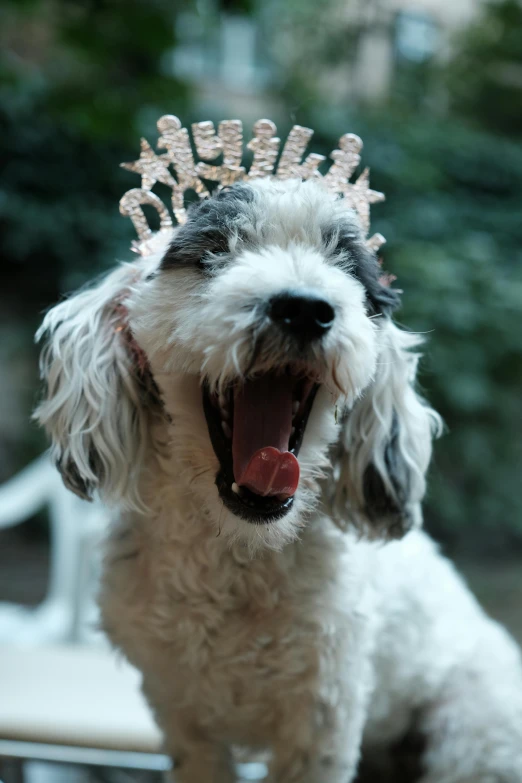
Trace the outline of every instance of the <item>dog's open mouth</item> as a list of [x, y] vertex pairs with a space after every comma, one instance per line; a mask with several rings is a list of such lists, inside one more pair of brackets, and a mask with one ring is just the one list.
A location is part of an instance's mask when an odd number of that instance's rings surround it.
[[203, 386], [203, 404], [211, 441], [221, 467], [215, 480], [222, 500], [233, 513], [248, 521], [257, 523], [273, 521], [285, 515], [292, 506], [300, 475], [298, 456], [308, 419], [318, 386], [313, 378], [295, 375], [287, 367], [285, 370], [254, 377], [243, 382], [231, 385], [224, 394], [210, 393], [207, 387]]

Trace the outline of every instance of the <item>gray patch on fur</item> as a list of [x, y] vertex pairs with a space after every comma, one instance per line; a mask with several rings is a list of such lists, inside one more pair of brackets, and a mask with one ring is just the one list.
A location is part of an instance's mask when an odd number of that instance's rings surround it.
[[388, 316], [400, 306], [400, 296], [399, 292], [381, 283], [381, 270], [375, 253], [368, 249], [365, 244], [361, 229], [354, 221], [347, 218], [338, 225], [326, 228], [323, 232], [326, 244], [331, 247], [334, 257], [342, 254], [348, 272], [361, 282], [365, 289], [369, 310], [374, 314], [383, 314]]
[[414, 521], [408, 507], [408, 499], [410, 495], [410, 473], [399, 447], [399, 421], [396, 413], [394, 413], [391, 433], [389, 439], [384, 448], [384, 459], [389, 479], [392, 484], [395, 494], [395, 499], [387, 491], [382, 477], [373, 464], [368, 465], [363, 478], [364, 495], [366, 502], [365, 512], [371, 524], [383, 529], [388, 537], [393, 539], [400, 538], [411, 529]]
[[251, 212], [250, 208], [255, 198], [253, 189], [249, 186], [237, 185], [225, 189], [208, 199], [200, 201], [189, 210], [187, 223], [177, 231], [159, 267], [165, 270], [187, 265], [204, 270], [209, 268], [209, 256], [230, 253], [230, 239], [241, 234], [242, 214]]

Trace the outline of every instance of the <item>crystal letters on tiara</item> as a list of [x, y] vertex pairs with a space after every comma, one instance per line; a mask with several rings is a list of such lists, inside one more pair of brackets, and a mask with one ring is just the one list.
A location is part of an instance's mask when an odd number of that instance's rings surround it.
[[[252, 139], [245, 145], [252, 153], [252, 161], [248, 172], [242, 164], [243, 154], [243, 128], [240, 120], [224, 120], [219, 125], [217, 134], [213, 123], [208, 121], [192, 124], [192, 137], [200, 162], [195, 162], [188, 131], [175, 115], [164, 115], [157, 122], [159, 136], [157, 148], [165, 151], [157, 155], [145, 139], [141, 139], [141, 152], [138, 161], [120, 164], [126, 169], [141, 175], [141, 188], [134, 188], [126, 192], [120, 201], [120, 214], [130, 217], [138, 235], [138, 239], [132, 243], [132, 249], [145, 257], [154, 252], [166, 231], [170, 234], [173, 227], [172, 219], [165, 205], [152, 189], [157, 182], [167, 185], [172, 191], [172, 211], [178, 224], [183, 224], [187, 218], [184, 196], [187, 190], [194, 190], [201, 199], [211, 195], [204, 181], [217, 183], [217, 188], [233, 185], [237, 182], [266, 177], [274, 177], [281, 180], [293, 178], [321, 180], [329, 191], [342, 197], [350, 209], [355, 209], [366, 236], [370, 227], [370, 205], [384, 200], [384, 195], [369, 187], [369, 171], [367, 167], [354, 182], [349, 182], [360, 162], [360, 154], [363, 144], [356, 134], [346, 134], [341, 137], [338, 148], [329, 155], [333, 162], [325, 175], [319, 173], [319, 165], [327, 158], [313, 152], [304, 157], [308, 144], [313, 134], [311, 129], [297, 125], [293, 126], [279, 156], [281, 141], [274, 123], [266, 118], [254, 123]], [[150, 205], [158, 212], [160, 223], [159, 232], [152, 232], [142, 209], [143, 205]], [[367, 246], [376, 253], [385, 240], [380, 234], [375, 234], [367, 240]]]

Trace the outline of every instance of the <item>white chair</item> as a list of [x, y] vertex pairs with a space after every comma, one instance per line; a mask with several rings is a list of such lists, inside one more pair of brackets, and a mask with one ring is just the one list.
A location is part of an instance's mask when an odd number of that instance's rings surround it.
[[100, 503], [85, 503], [66, 490], [48, 455], [44, 455], [0, 488], [0, 529], [20, 524], [44, 507], [48, 508], [50, 524], [50, 571], [46, 598], [35, 609], [7, 603], [0, 604], [0, 767], [7, 765], [18, 781], [23, 780], [30, 760], [125, 768], [159, 770], [168, 769], [168, 759], [160, 754], [160, 736], [139, 690], [139, 673], [118, 660], [101, 633], [96, 630], [97, 612], [94, 599], [99, 561], [99, 544], [108, 523], [107, 512]]
[[[94, 599], [99, 561], [99, 545], [108, 524], [107, 512], [100, 503], [86, 504], [64, 488], [56, 470], [45, 454], [0, 489], [0, 529], [19, 524], [43, 507], [48, 505], [51, 525], [51, 564], [48, 590], [45, 600], [35, 609], [0, 603], [0, 774], [10, 774], [17, 783], [32, 782], [31, 775], [25, 776], [30, 759], [57, 763], [163, 772], [169, 768], [169, 760], [160, 751], [160, 736], [139, 688], [140, 674], [117, 657], [100, 632], [95, 631], [97, 612]], [[238, 765], [242, 780], [260, 780], [266, 772], [263, 764]], [[55, 781], [52, 770], [45, 780], [50, 783]]]
[[99, 503], [89, 504], [79, 499], [64, 487], [59, 475], [45, 454], [0, 488], [0, 530], [20, 524], [46, 506], [49, 512], [51, 545], [49, 582], [46, 597], [36, 609], [0, 602], [0, 642], [7, 641], [28, 645], [68, 641], [80, 641], [92, 634], [92, 642], [96, 637], [83, 620], [93, 616], [95, 584], [86, 582], [88, 571], [88, 557], [100, 540], [107, 525], [107, 513]]
[[107, 649], [80, 645], [31, 646], [4, 646], [0, 651], [0, 760], [18, 760], [18, 776], [22, 779], [24, 761], [34, 759], [51, 762], [161, 771], [169, 769], [169, 760], [160, 753], [161, 738], [140, 690], [140, 674]]

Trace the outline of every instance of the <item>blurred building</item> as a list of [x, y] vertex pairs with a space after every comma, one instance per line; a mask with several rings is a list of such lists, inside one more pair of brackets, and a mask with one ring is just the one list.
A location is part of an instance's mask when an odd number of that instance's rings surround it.
[[[333, 99], [355, 99], [362, 102], [378, 102], [389, 97], [397, 68], [406, 63], [421, 65], [431, 61], [444, 61], [452, 54], [454, 37], [480, 14], [482, 0], [343, 0], [334, 0], [324, 5], [319, 20], [315, 4], [305, 0], [300, 7], [282, 4], [280, 0], [271, 0], [259, 5], [253, 14], [227, 10], [230, 4], [216, 0], [204, 0], [191, 10], [180, 13], [176, 20], [177, 45], [167, 65], [175, 75], [192, 83], [199, 93], [201, 108], [222, 113], [224, 104], [235, 114], [244, 118], [257, 118], [266, 111], [267, 101], [274, 102], [273, 94], [295, 67], [310, 68], [310, 78]], [[327, 57], [316, 57], [319, 48]]]
[[443, 60], [448, 58], [453, 48], [452, 43], [456, 34], [468, 26], [480, 12], [481, 0], [377, 0], [373, 2], [359, 2], [352, 6], [348, 4], [347, 23], [359, 29], [360, 35], [358, 54], [354, 67], [353, 83], [356, 93], [365, 100], [380, 99], [387, 96], [392, 87], [396, 67], [402, 62], [420, 64], [433, 60]]

